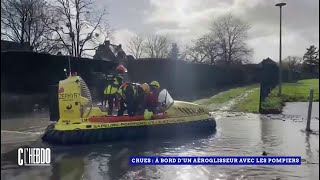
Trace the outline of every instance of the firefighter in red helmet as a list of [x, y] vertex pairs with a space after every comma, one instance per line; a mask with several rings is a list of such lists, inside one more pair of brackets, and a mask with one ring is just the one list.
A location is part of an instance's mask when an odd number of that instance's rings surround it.
[[122, 65], [120, 65], [115, 68], [115, 72], [112, 73], [107, 76], [107, 80], [105, 84], [105, 87], [103, 93], [102, 105], [105, 106], [107, 105], [107, 101], [108, 103], [108, 115], [112, 115], [114, 105], [119, 107], [120, 104], [119, 103], [121, 97], [119, 97], [117, 92], [122, 84], [123, 84], [123, 76], [127, 71], [127, 69]]

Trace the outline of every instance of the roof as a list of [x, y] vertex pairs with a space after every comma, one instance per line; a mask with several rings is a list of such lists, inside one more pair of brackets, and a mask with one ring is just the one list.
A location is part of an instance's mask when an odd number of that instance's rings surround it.
[[113, 54], [116, 56], [118, 52], [123, 51], [122, 48], [116, 45], [112, 44], [111, 43], [109, 47]]
[[126, 59], [126, 55], [124, 51], [121, 46], [122, 45], [118, 45], [110, 44], [110, 41], [105, 41], [105, 43], [98, 46], [98, 48], [96, 51], [95, 56], [94, 54], [94, 59], [97, 59], [109, 61], [119, 61], [123, 59]]
[[276, 62], [271, 59], [269, 57], [265, 59], [261, 62], [258, 64], [267, 64], [265, 63], [272, 64], [276, 64]]

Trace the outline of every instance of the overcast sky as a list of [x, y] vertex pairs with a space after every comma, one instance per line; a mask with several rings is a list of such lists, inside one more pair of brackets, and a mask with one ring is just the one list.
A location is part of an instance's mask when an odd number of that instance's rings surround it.
[[[210, 24], [216, 18], [224, 14], [231, 12], [234, 16], [238, 17], [247, 22], [251, 25], [248, 42], [249, 46], [255, 50], [252, 59], [253, 62], [258, 62], [268, 57], [277, 61], [279, 56], [279, 8], [274, 6], [279, 0], [177, 0], [97, 0], [97, 4], [106, 5], [109, 13], [109, 23], [115, 31], [113, 35], [113, 39], [111, 43], [117, 44], [121, 44], [125, 47], [128, 40], [133, 34], [141, 34], [145, 35], [156, 34], [164, 34], [169, 35], [173, 40], [177, 42], [181, 49], [192, 40], [207, 32]], [[283, 41], [283, 57], [290, 55], [303, 56], [306, 48], [313, 44], [319, 47], [319, 0], [284, 0], [288, 3], [283, 8], [282, 25]]]

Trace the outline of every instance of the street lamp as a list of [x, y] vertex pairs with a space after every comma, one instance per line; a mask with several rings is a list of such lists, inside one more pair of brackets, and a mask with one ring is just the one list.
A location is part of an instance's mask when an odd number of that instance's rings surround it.
[[282, 86], [281, 88], [282, 84], [282, 32], [281, 34], [282, 30], [281, 28], [282, 22], [282, 6], [284, 6], [287, 4], [285, 3], [278, 3], [274, 6], [276, 6], [280, 7], [280, 39], [279, 54], [279, 93], [278, 93], [280, 97], [282, 93]]

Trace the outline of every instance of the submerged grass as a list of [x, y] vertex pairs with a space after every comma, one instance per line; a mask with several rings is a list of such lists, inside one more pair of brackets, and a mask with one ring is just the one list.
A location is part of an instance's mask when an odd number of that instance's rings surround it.
[[233, 111], [242, 112], [259, 113], [259, 104], [260, 88], [256, 88], [247, 96], [241, 100], [231, 108], [232, 110]]
[[216, 104], [224, 103], [229, 101], [239, 96], [247, 91], [252, 89], [258, 87], [258, 84], [256, 84], [252, 85], [246, 86], [234, 88], [220, 93], [214, 96], [213, 96], [202, 103], [203, 105]]

